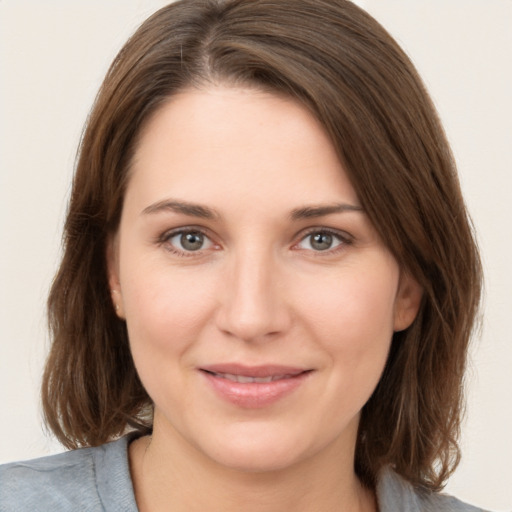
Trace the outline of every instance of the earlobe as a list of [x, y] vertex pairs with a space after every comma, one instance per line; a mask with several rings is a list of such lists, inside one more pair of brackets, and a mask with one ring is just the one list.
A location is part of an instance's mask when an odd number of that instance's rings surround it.
[[111, 288], [111, 296], [114, 308], [116, 313], [118, 317], [124, 320], [125, 318], [124, 313], [124, 309], [122, 305], [122, 298], [119, 290]]
[[111, 237], [107, 243], [106, 257], [109, 287], [111, 294], [111, 299], [116, 313], [118, 317], [125, 320], [123, 301], [121, 290], [119, 275], [118, 246], [117, 237]]
[[394, 319], [394, 331], [397, 332], [407, 329], [413, 322], [417, 315], [420, 307], [423, 294], [423, 289], [419, 283], [412, 276], [405, 272], [402, 272], [400, 278], [395, 304]]

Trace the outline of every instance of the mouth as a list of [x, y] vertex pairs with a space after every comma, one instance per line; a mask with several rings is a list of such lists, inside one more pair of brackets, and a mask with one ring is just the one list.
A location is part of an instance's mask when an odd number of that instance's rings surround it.
[[261, 408], [272, 404], [290, 394], [301, 387], [313, 370], [293, 367], [275, 365], [253, 366], [253, 367], [235, 364], [225, 364], [198, 368], [218, 396], [236, 406], [244, 408]]
[[295, 377], [305, 372], [301, 372], [293, 374], [289, 373], [285, 374], [270, 375], [265, 377], [255, 377], [248, 375], [234, 374], [217, 372], [213, 372], [206, 370], [202, 370], [215, 377], [220, 378], [226, 379], [233, 382], [242, 383], [267, 383], [274, 382], [279, 380], [290, 379]]
[[217, 377], [241, 383], [250, 383], [254, 382], [265, 383], [286, 379], [293, 378], [301, 374], [313, 370], [297, 367], [270, 364], [266, 365], [250, 366], [234, 363], [225, 363], [206, 366], [199, 368], [203, 371]]

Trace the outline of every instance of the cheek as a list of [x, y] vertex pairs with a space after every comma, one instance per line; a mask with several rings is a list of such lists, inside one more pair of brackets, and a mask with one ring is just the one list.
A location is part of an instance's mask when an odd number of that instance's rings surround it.
[[394, 266], [372, 270], [365, 266], [365, 273], [353, 267], [340, 270], [335, 279], [313, 279], [302, 282], [302, 300], [300, 304], [301, 327], [306, 330], [308, 339], [314, 340], [316, 350], [320, 350], [319, 357], [322, 379], [322, 393], [315, 396], [314, 401], [318, 406], [310, 417], [311, 422], [334, 437], [346, 428], [348, 422], [357, 417], [379, 382], [387, 360], [393, 333], [393, 306], [398, 280], [398, 273]]
[[175, 354], [184, 352], [197, 339], [197, 334], [207, 321], [214, 304], [215, 295], [203, 277], [190, 272], [180, 272], [165, 265], [145, 264], [139, 261], [137, 265], [126, 266], [125, 274], [128, 278], [122, 283], [123, 299], [130, 341], [135, 358], [139, 353], [152, 357], [171, 352]]
[[304, 300], [301, 307], [304, 324], [328, 357], [330, 367], [336, 369], [332, 374], [332, 385], [347, 391], [365, 394], [371, 394], [380, 377], [387, 359], [393, 333], [394, 303], [398, 280], [398, 271], [392, 266], [383, 268], [379, 271], [356, 272], [355, 268], [339, 275], [338, 279], [326, 281], [322, 287], [317, 280], [314, 286], [309, 287], [310, 293], [303, 294]]
[[394, 305], [398, 277], [393, 274], [349, 273], [336, 279], [332, 279], [321, 287], [318, 280], [309, 287], [310, 293], [303, 293], [304, 300], [301, 305], [303, 315], [309, 318], [309, 323], [326, 334], [322, 337], [337, 343], [337, 337], [340, 341], [357, 339], [364, 345], [372, 342], [373, 338], [390, 337], [393, 331]]
[[[180, 406], [180, 396], [188, 395], [187, 382], [182, 379], [182, 368], [190, 366], [190, 355], [193, 351], [210, 314], [213, 294], [207, 290], [204, 281], [200, 287], [197, 280], [176, 272], [171, 272], [164, 266], [139, 265], [129, 275], [123, 286], [123, 295], [129, 341], [135, 366], [145, 388], [157, 406], [175, 408]], [[174, 389], [182, 390], [176, 395], [168, 391]]]

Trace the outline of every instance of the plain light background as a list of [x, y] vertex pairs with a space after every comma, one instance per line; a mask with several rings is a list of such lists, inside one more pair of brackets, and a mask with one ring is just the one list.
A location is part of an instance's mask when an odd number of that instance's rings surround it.
[[[164, 0], [45, 0], [0, 0], [0, 420], [0, 462], [34, 457], [61, 450], [42, 430], [40, 415], [38, 389], [48, 340], [44, 315], [46, 295], [59, 258], [61, 231], [77, 145], [84, 121], [107, 67], [128, 36], [151, 13], [168, 2]], [[463, 461], [446, 490], [462, 499], [495, 511], [512, 511], [512, 371], [512, 343], [508, 324], [512, 311], [512, 199], [512, 0], [363, 0], [359, 2], [386, 27], [410, 55], [422, 75], [439, 110], [456, 157], [465, 196], [477, 230], [486, 272], [486, 294], [482, 334], [474, 342], [468, 378], [468, 410], [462, 439]]]

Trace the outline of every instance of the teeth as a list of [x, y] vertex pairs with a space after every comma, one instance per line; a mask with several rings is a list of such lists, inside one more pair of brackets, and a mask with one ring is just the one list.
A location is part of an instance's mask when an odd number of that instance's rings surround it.
[[222, 373], [216, 373], [215, 375], [219, 377], [224, 378], [231, 381], [241, 383], [268, 383], [273, 381], [291, 377], [290, 375], [280, 375], [264, 377], [253, 377], [241, 375], [228, 374]]
[[239, 375], [236, 378], [237, 382], [242, 383], [250, 383], [257, 382], [262, 383], [271, 382], [272, 378], [273, 377], [258, 378], [254, 377], [250, 377]]

